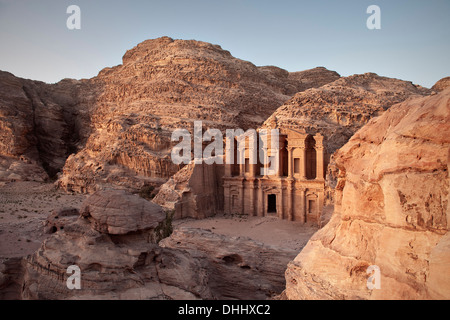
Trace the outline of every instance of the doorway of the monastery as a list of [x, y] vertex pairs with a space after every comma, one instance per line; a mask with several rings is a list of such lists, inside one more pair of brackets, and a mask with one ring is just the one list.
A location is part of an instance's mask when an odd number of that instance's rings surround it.
[[268, 197], [268, 202], [267, 213], [269, 214], [273, 213], [272, 214], [277, 212], [277, 205], [276, 200], [277, 202], [276, 195], [274, 194], [269, 194]]
[[317, 208], [316, 206], [317, 204], [315, 200], [308, 200], [307, 213], [307, 221], [316, 221], [317, 219]]

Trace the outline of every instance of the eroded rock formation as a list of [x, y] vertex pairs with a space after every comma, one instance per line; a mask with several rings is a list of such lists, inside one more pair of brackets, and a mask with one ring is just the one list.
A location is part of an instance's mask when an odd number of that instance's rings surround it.
[[213, 233], [208, 230], [181, 227], [173, 231], [171, 236], [162, 240], [159, 244], [166, 249], [186, 250], [193, 257], [201, 254], [208, 262], [208, 287], [216, 299], [266, 299], [278, 294], [284, 289], [285, 283], [283, 274], [287, 264], [295, 254], [294, 250], [264, 244], [245, 237], [229, 237]]
[[[286, 287], [283, 273], [288, 262], [296, 256], [296, 250], [270, 246], [244, 237], [230, 237], [213, 233], [209, 230], [179, 227], [168, 237], [171, 230], [170, 217], [163, 214], [160, 206], [123, 191], [97, 191], [85, 201], [79, 213], [77, 209], [64, 209], [53, 213], [47, 221], [46, 230], [52, 233], [37, 252], [12, 266], [0, 265], [0, 287], [5, 298], [40, 299], [265, 299], [280, 293]], [[77, 265], [81, 272], [81, 290], [69, 290], [66, 283], [68, 276], [67, 267]], [[15, 275], [10, 268], [15, 267]], [[9, 265], [15, 261], [9, 260]]]
[[173, 129], [184, 128], [192, 131], [194, 120], [203, 121], [204, 129], [211, 128], [256, 128], [280, 105], [300, 90], [333, 81], [340, 76], [323, 68], [314, 72], [298, 73], [292, 77], [287, 71], [274, 67], [256, 67], [251, 63], [232, 57], [230, 53], [219, 46], [197, 41], [174, 40], [167, 37], [142, 42], [124, 55], [122, 65], [102, 70], [94, 80], [102, 83], [104, 89], [96, 103], [97, 107], [92, 116], [93, 132], [83, 150], [68, 159], [59, 182], [64, 189], [85, 192], [91, 192], [110, 184], [126, 188], [138, 189], [145, 184], [159, 185], [182, 168], [173, 164], [170, 158], [170, 150], [174, 144], [169, 140]]
[[438, 92], [442, 91], [450, 87], [450, 77], [445, 77], [436, 82], [436, 84], [430, 89]]
[[[381, 116], [373, 119], [353, 136], [347, 144], [336, 153], [336, 164], [340, 172], [336, 190], [335, 211], [329, 223], [314, 235], [295, 260], [290, 263], [286, 272], [286, 294], [289, 299], [450, 299], [450, 283], [448, 273], [450, 266], [449, 228], [450, 224], [449, 189], [450, 101], [450, 89], [438, 95], [408, 100], [392, 107]], [[369, 276], [366, 272], [370, 265], [378, 265], [381, 275], [381, 289], [369, 290], [366, 284]]]
[[234, 58], [230, 53], [219, 46], [203, 42], [178, 40], [164, 37], [145, 41], [125, 53], [122, 64], [111, 68], [104, 68], [96, 77], [79, 81], [67, 79], [51, 84], [17, 78], [6, 72], [0, 72], [0, 179], [9, 181], [21, 179], [42, 180], [52, 177], [64, 168], [58, 184], [68, 191], [92, 193], [112, 185], [120, 188], [138, 190], [146, 185], [160, 185], [181, 168], [170, 161], [169, 152], [173, 144], [170, 140], [171, 132], [176, 128], [192, 129], [194, 119], [203, 121], [205, 128], [256, 128], [283, 103], [299, 91], [325, 84], [340, 78], [336, 72], [320, 68], [293, 73], [276, 67], [257, 67], [249, 62]]
[[[7, 72], [0, 72], [0, 179], [9, 181], [14, 180], [25, 180], [44, 181], [61, 170], [69, 154], [75, 151], [85, 140], [90, 131], [88, 111], [92, 106], [97, 87], [93, 82], [87, 85], [87, 81], [63, 80], [57, 84], [49, 85], [41, 82], [18, 78]], [[80, 94], [81, 90], [85, 94]]]
[[191, 218], [202, 219], [223, 211], [223, 203], [224, 199], [223, 188], [223, 184], [224, 166], [217, 164], [195, 164], [191, 162], [173, 176], [164, 184], [161, 187], [153, 202], [163, 206], [166, 210], [173, 211], [174, 215], [173, 218], [177, 219], [190, 217]]
[[373, 73], [368, 73], [341, 78], [318, 88], [314, 88], [298, 93], [291, 99], [277, 109], [264, 123], [262, 128], [292, 128], [303, 130], [312, 135], [320, 133], [324, 136], [324, 144], [329, 155], [344, 145], [356, 131], [366, 124], [373, 117], [378, 116], [394, 104], [401, 102], [413, 95], [427, 95], [432, 92], [428, 89], [418, 86], [406, 81], [379, 76]]

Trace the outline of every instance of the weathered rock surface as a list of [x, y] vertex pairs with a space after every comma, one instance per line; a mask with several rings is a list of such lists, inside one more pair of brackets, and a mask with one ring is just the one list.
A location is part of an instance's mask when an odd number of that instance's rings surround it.
[[[64, 168], [60, 184], [64, 189], [85, 192], [92, 192], [109, 184], [138, 189], [144, 184], [160, 185], [182, 168], [173, 164], [170, 157], [170, 151], [174, 144], [170, 139], [173, 129], [184, 128], [192, 131], [194, 120], [202, 120], [205, 128], [256, 128], [280, 105], [287, 100], [300, 89], [315, 85], [315, 81], [306, 74], [291, 78], [289, 72], [275, 67], [256, 67], [251, 63], [232, 57], [230, 53], [216, 45], [195, 41], [174, 40], [167, 37], [145, 41], [125, 53], [122, 65], [102, 70], [94, 80], [101, 82], [104, 89], [96, 103], [97, 107], [92, 116], [94, 130], [83, 150], [69, 158]], [[335, 80], [338, 75], [325, 69], [321, 69], [309, 75], [313, 77], [320, 76], [320, 84]]]
[[245, 237], [229, 237], [213, 233], [208, 230], [181, 227], [175, 230], [171, 236], [162, 240], [160, 244], [163, 248], [182, 249], [194, 256], [200, 253], [205, 257], [209, 264], [208, 269], [209, 276], [208, 287], [216, 299], [256, 299], [261, 300], [269, 298], [282, 292], [285, 286], [285, 281], [283, 276], [287, 263], [296, 255], [295, 250], [266, 245]]
[[[320, 68], [294, 73], [275, 67], [257, 67], [251, 63], [232, 57], [230, 53], [219, 46], [197, 41], [174, 40], [167, 37], [145, 41], [125, 53], [122, 65], [103, 69], [96, 77], [79, 81], [66, 79], [56, 84], [51, 84], [17, 78], [6, 72], [0, 72], [0, 156], [10, 157], [17, 163], [24, 155], [46, 170], [51, 177], [64, 168], [58, 184], [68, 191], [92, 193], [113, 185], [120, 188], [138, 190], [146, 185], [160, 185], [182, 168], [172, 163], [169, 153], [173, 144], [170, 140], [171, 132], [176, 128], [192, 129], [193, 120], [203, 120], [205, 128], [256, 128], [282, 104], [300, 90], [324, 84], [340, 78], [337, 73]], [[10, 161], [5, 164], [1, 158], [0, 179], [43, 179], [40, 174], [28, 175], [29, 168], [24, 168], [21, 162], [12, 169]]]
[[80, 211], [82, 217], [88, 219], [91, 223], [94, 229], [100, 232], [115, 235], [121, 235], [136, 231], [156, 228], [162, 222], [166, 219], [166, 215], [160, 206], [150, 202], [135, 195], [132, 195], [122, 190], [109, 190], [96, 192], [85, 201]]
[[439, 92], [444, 90], [450, 87], [450, 77], [445, 77], [436, 82], [436, 84], [430, 89]]
[[[0, 71], [0, 179], [9, 181], [14, 180], [32, 180], [41, 181], [48, 178], [47, 174], [54, 176], [63, 166], [68, 155], [76, 150], [82, 144], [89, 132], [89, 119], [87, 115], [91, 102], [88, 101], [95, 95], [97, 86], [93, 84], [86, 85], [86, 81], [64, 80], [54, 85], [49, 85], [41, 82], [18, 78], [9, 73]], [[89, 87], [89, 93], [80, 94], [81, 91], [85, 91]]]
[[167, 181], [160, 189], [153, 201], [166, 209], [173, 212], [173, 218], [178, 219], [190, 217], [191, 218], [202, 219], [223, 211], [223, 182], [224, 166], [216, 164], [209, 165], [204, 163], [200, 164], [195, 164], [192, 162], [184, 167]]
[[330, 155], [345, 144], [355, 132], [368, 122], [372, 118], [380, 115], [391, 106], [404, 100], [413, 95], [427, 95], [432, 92], [428, 89], [418, 86], [406, 81], [379, 76], [373, 73], [357, 75], [341, 78], [331, 83], [326, 84], [318, 88], [314, 88], [298, 93], [291, 99], [277, 109], [263, 124], [261, 128], [294, 128], [303, 130], [310, 134], [320, 133], [325, 137], [324, 143], [327, 153]]
[[23, 267], [24, 263], [22, 258], [16, 258], [0, 258], [0, 300], [16, 300], [21, 299], [21, 290], [23, 282], [24, 269]]
[[[450, 89], [440, 94], [422, 98], [410, 99], [392, 107], [381, 116], [373, 119], [353, 136], [350, 140], [336, 155], [336, 163], [340, 173], [336, 189], [335, 211], [329, 223], [315, 234], [297, 257], [288, 266], [286, 273], [286, 294], [288, 299], [450, 299], [450, 283], [448, 273], [450, 266], [449, 228], [450, 224], [449, 194], [450, 100]], [[365, 272], [370, 265], [379, 266], [381, 275], [381, 289], [369, 290], [366, 285], [369, 275]]]
[[311, 88], [318, 88], [324, 85], [338, 80], [340, 76], [337, 72], [328, 70], [323, 67], [318, 67], [316, 68], [302, 71], [294, 72], [289, 73], [288, 78], [299, 82], [297, 85], [297, 92], [301, 92]]
[[[88, 198], [81, 209], [82, 214], [74, 214], [75, 209], [56, 212], [50, 216], [47, 225], [53, 233], [35, 254], [28, 257], [25, 262], [21, 298], [26, 299], [136, 299], [185, 298], [210, 297], [207, 292], [203, 292], [204, 286], [197, 287], [196, 284], [203, 284], [204, 276], [196, 271], [202, 268], [202, 261], [185, 257], [183, 252], [175, 250], [165, 251], [156, 244], [160, 239], [168, 235], [170, 224], [160, 207], [136, 196], [120, 191], [100, 191]], [[82, 290], [69, 290], [66, 285], [67, 268], [72, 265], [77, 265], [81, 271]], [[129, 210], [124, 209], [123, 204], [128, 204]], [[123, 211], [118, 216], [118, 210]], [[170, 283], [177, 283], [176, 287]]]
[[[8, 265], [0, 266], [0, 294], [7, 298], [36, 299], [264, 299], [280, 293], [286, 287], [283, 273], [288, 262], [296, 256], [296, 250], [270, 246], [245, 238], [214, 234], [208, 230], [179, 227], [168, 237], [171, 228], [170, 217], [162, 216], [160, 207], [145, 200], [146, 205], [139, 206], [135, 196], [121, 191], [99, 191], [89, 197], [82, 206], [79, 215], [77, 209], [65, 209], [52, 213], [46, 224], [47, 231], [52, 233], [35, 253], [24, 260], [10, 261], [17, 264], [15, 274]], [[71, 290], [67, 288], [67, 267], [77, 265], [81, 272], [81, 290]], [[129, 210], [124, 210], [119, 216], [115, 198], [121, 204], [128, 204]]]

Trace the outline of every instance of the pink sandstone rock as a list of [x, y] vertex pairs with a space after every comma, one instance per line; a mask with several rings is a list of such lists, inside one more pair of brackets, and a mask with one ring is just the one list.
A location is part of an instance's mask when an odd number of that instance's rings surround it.
[[[450, 89], [439, 94], [423, 98], [410, 99], [392, 107], [381, 116], [373, 119], [353, 136], [348, 143], [336, 153], [336, 162], [339, 172], [336, 197], [335, 210], [329, 223], [314, 235], [302, 251], [288, 266], [286, 273], [286, 295], [288, 299], [450, 299], [450, 283], [447, 271], [450, 267], [449, 232], [450, 223], [449, 194], [450, 98]], [[381, 274], [381, 289], [368, 290], [366, 270], [371, 265], [379, 266]]]

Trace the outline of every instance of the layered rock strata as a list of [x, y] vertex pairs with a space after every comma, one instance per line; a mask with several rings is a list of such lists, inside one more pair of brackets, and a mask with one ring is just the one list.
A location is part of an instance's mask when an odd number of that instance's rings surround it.
[[[16, 275], [11, 274], [11, 270], [5, 266], [0, 272], [0, 284], [7, 288], [1, 293], [7, 298], [12, 297], [24, 299], [266, 299], [280, 293], [286, 287], [283, 273], [288, 262], [296, 256], [295, 250], [269, 246], [243, 237], [230, 237], [213, 233], [208, 230], [193, 228], [178, 228], [168, 237], [171, 231], [170, 216], [166, 216], [161, 207], [124, 191], [97, 191], [84, 202], [81, 209], [64, 209], [53, 213], [47, 221], [46, 230], [52, 234], [42, 245], [38, 251], [21, 262]], [[66, 285], [70, 275], [67, 271], [70, 266], [79, 266], [81, 288], [72, 290]]]
[[79, 80], [66, 79], [54, 84], [50, 84], [17, 78], [6, 72], [0, 72], [0, 179], [8, 181], [15, 180], [44, 180], [55, 177], [62, 170], [58, 184], [67, 191], [90, 193], [112, 186], [137, 191], [147, 185], [159, 186], [182, 167], [173, 164], [170, 158], [170, 151], [173, 145], [170, 139], [172, 130], [180, 128], [192, 129], [194, 120], [203, 121], [205, 128], [257, 128], [280, 105], [299, 91], [325, 84], [340, 78], [336, 72], [318, 68], [294, 73], [272, 66], [258, 67], [249, 62], [235, 58], [220, 46], [198, 41], [175, 40], [166, 37], [144, 41], [125, 53], [122, 64], [111, 68], [104, 68], [95, 78]]
[[202, 219], [216, 214], [223, 211], [223, 203], [224, 199], [223, 188], [223, 184], [224, 166], [219, 164], [195, 164], [191, 162], [169, 179], [160, 189], [153, 201], [166, 209], [173, 212], [173, 219], [190, 218]]
[[[439, 94], [424, 98], [410, 99], [392, 107], [381, 116], [373, 119], [353, 136], [350, 140], [336, 155], [336, 164], [339, 169], [335, 207], [335, 211], [329, 223], [314, 235], [302, 251], [288, 266], [286, 273], [286, 294], [288, 299], [450, 299], [450, 285], [448, 273], [450, 266], [449, 226], [450, 222], [449, 197], [450, 97], [450, 91], [446, 90]], [[379, 267], [380, 279], [371, 278], [371, 283], [379, 280], [380, 289], [371, 289], [367, 286], [369, 265]]]

